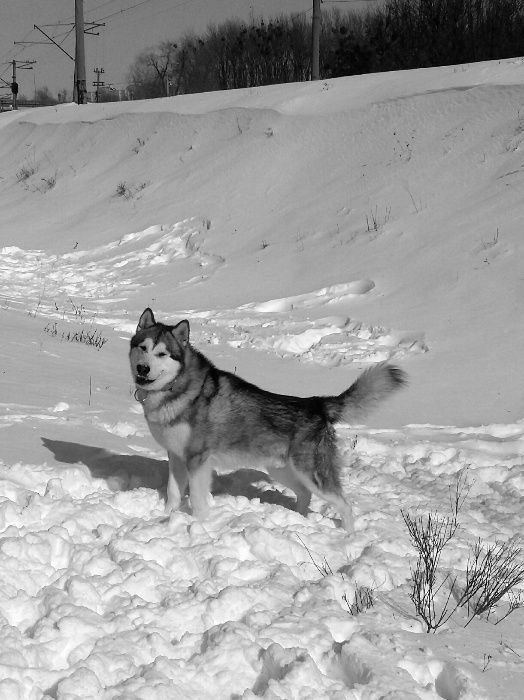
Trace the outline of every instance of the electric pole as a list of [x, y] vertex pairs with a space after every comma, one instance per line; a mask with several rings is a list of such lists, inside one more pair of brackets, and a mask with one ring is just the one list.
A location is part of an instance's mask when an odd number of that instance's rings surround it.
[[[71, 28], [75, 28], [76, 45], [74, 57], [69, 53], [47, 33], [42, 28], [35, 24], [34, 29], [38, 30], [48, 41], [15, 41], [14, 44], [51, 44], [55, 46], [64, 54], [75, 63], [73, 99], [79, 104], [85, 104], [87, 99], [84, 34], [98, 36], [98, 32], [93, 31], [106, 25], [100, 22], [87, 22], [87, 29], [84, 21], [83, 0], [75, 0], [75, 23], [70, 23]], [[63, 28], [63, 24], [55, 25], [42, 25], [46, 27], [58, 27]]]
[[11, 85], [12, 97], [12, 107], [14, 111], [18, 109], [17, 97], [18, 93], [18, 84], [16, 78], [17, 78], [16, 73], [16, 60], [12, 60], [12, 81]]
[[85, 59], [84, 32], [84, 19], [83, 0], [75, 0], [75, 36], [76, 40], [75, 53], [74, 99], [77, 104], [87, 104], [87, 98]]
[[12, 82], [10, 86], [12, 94], [12, 106], [13, 110], [18, 110], [18, 96], [19, 86], [17, 80], [17, 68], [31, 70], [33, 65], [37, 62], [35, 61], [12, 60]]
[[320, 8], [321, 0], [313, 0], [312, 31], [312, 47], [311, 80], [319, 80], [320, 76], [320, 62], [319, 58], [320, 48]]
[[99, 88], [105, 86], [105, 83], [102, 81], [100, 81], [100, 75], [104, 73], [105, 72], [103, 68], [94, 67], [94, 73], [95, 73], [97, 77], [96, 81], [93, 82], [93, 86], [96, 87], [96, 103], [99, 103]]

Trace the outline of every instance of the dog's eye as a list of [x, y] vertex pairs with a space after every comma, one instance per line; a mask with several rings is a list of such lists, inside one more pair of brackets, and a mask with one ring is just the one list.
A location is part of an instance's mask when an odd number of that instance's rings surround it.
[[163, 351], [157, 354], [158, 357], [163, 357], [167, 356], [167, 352], [163, 352]]
[[145, 352], [147, 351], [147, 347], [145, 345], [141, 345], [140, 344], [139, 349]]

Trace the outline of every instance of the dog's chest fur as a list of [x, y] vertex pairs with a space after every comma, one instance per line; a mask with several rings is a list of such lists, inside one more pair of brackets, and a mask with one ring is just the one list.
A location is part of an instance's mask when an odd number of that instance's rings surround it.
[[153, 438], [168, 451], [181, 455], [184, 451], [191, 437], [191, 428], [183, 415], [190, 402], [187, 396], [166, 399], [160, 391], [146, 396], [142, 403], [146, 420]]
[[191, 428], [188, 422], [183, 421], [179, 421], [170, 425], [163, 425], [156, 423], [149, 423], [150, 432], [155, 440], [169, 452], [182, 456], [191, 438]]

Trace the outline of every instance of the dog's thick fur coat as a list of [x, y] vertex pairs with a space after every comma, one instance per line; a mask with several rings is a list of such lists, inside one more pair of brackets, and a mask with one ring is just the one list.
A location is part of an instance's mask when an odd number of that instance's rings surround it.
[[152, 435], [168, 452], [169, 472], [167, 495], [167, 510], [177, 509], [188, 488], [194, 514], [202, 518], [208, 511], [213, 464], [234, 458], [235, 463], [262, 466], [273, 479], [295, 491], [298, 511], [306, 515], [312, 492], [333, 505], [341, 515], [343, 525], [349, 532], [353, 528], [351, 507], [342, 493], [340, 482], [340, 463], [334, 426], [340, 422], [352, 422], [406, 382], [405, 372], [383, 362], [368, 369], [346, 390], [337, 396], [298, 397], [271, 393], [216, 367], [189, 343], [189, 323], [185, 320], [173, 326], [156, 322], [152, 311], [148, 308], [142, 314], [135, 334], [131, 340], [130, 360], [137, 398], [141, 403]]

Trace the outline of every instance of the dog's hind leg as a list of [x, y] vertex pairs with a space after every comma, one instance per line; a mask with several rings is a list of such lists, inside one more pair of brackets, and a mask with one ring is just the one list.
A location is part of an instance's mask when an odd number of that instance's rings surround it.
[[166, 511], [170, 512], [179, 508], [182, 500], [186, 494], [188, 485], [188, 472], [184, 460], [179, 456], [172, 452], [168, 452], [169, 466], [169, 472], [167, 488], [167, 494]]
[[338, 512], [340, 514], [343, 528], [349, 533], [354, 532], [354, 523], [352, 509], [351, 505], [348, 502], [341, 494], [332, 493], [321, 491], [317, 491], [318, 495], [324, 500], [333, 505]]
[[268, 474], [273, 480], [290, 489], [296, 494], [296, 511], [302, 515], [307, 516], [308, 511], [311, 498], [311, 490], [297, 477], [296, 472], [286, 461], [284, 466], [279, 462], [277, 466], [271, 465], [267, 465]]
[[[339, 490], [338, 483], [328, 484], [332, 487], [326, 489], [326, 484], [322, 484], [320, 475], [315, 473], [314, 468], [308, 473], [298, 469], [291, 463], [291, 467], [298, 481], [302, 483], [302, 488], [308, 492], [309, 498], [311, 493], [313, 493], [325, 501], [333, 505], [336, 510], [340, 514], [343, 528], [349, 533], [354, 532], [354, 524], [353, 520], [352, 507]], [[298, 509], [298, 500], [299, 496], [297, 491], [297, 511]]]
[[307, 440], [296, 441], [292, 446], [290, 466], [297, 478], [314, 494], [335, 507], [341, 517], [343, 528], [352, 533], [354, 529], [352, 510], [351, 506], [344, 496], [341, 485], [340, 474], [340, 458], [337, 447], [335, 432], [330, 425], [324, 424], [314, 433], [310, 436], [309, 449]]
[[294, 484], [290, 486], [295, 493], [297, 498], [296, 507], [297, 512], [306, 517], [307, 516], [311, 499], [311, 490], [304, 484], [297, 479]]
[[206, 458], [203, 462], [199, 456], [191, 460], [188, 465], [189, 479], [189, 492], [193, 514], [199, 519], [204, 519], [209, 511], [209, 502], [211, 498], [211, 488], [213, 472], [211, 458]]

